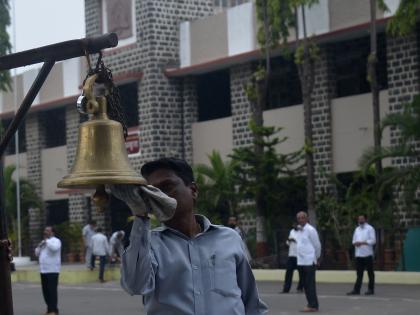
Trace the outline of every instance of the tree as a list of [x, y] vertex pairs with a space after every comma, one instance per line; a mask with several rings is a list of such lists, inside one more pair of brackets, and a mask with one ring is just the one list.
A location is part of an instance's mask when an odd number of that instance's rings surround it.
[[223, 161], [220, 155], [217, 151], [213, 151], [208, 157], [210, 165], [200, 164], [194, 166], [194, 170], [197, 183], [199, 187], [199, 194], [197, 206], [200, 211], [210, 217], [214, 222], [225, 223], [228, 216], [237, 215], [239, 202], [241, 197], [236, 188], [237, 184], [234, 177], [234, 161], [231, 160]]
[[[16, 243], [17, 239], [17, 223], [16, 214], [17, 210], [16, 197], [16, 183], [13, 177], [16, 167], [13, 165], [9, 165], [4, 170], [5, 207], [7, 223], [10, 228], [10, 236], [12, 240], [14, 248], [18, 248]], [[22, 241], [28, 246], [23, 246], [23, 249], [27, 248], [29, 250], [29, 225], [28, 208], [41, 208], [42, 203], [36, 192], [35, 188], [28, 180], [20, 178], [20, 193], [22, 213], [21, 214], [23, 230], [22, 231]], [[31, 255], [27, 251], [26, 254]]]
[[[231, 156], [234, 162], [234, 174], [239, 185], [239, 191], [245, 197], [256, 201], [257, 212], [256, 241], [256, 257], [262, 257], [267, 255], [268, 249], [266, 235], [258, 234], [266, 231], [267, 223], [265, 220], [268, 214], [277, 212], [279, 200], [282, 196], [278, 190], [281, 184], [281, 177], [289, 177], [297, 175], [302, 169], [302, 165], [299, 163], [302, 157], [302, 151], [298, 151], [286, 154], [277, 153], [276, 147], [288, 139], [285, 137], [280, 139], [274, 135], [281, 131], [281, 128], [260, 126], [251, 120], [250, 128], [254, 134], [259, 136], [254, 137], [252, 146], [240, 148], [236, 148]], [[262, 147], [262, 153], [255, 150], [255, 142], [261, 142], [257, 144]]]
[[[307, 183], [306, 187], [307, 193], [307, 203], [309, 218], [312, 224], [316, 225], [315, 198], [315, 172], [313, 152], [314, 152], [313, 145], [312, 110], [312, 96], [315, 78], [315, 65], [318, 55], [318, 47], [307, 37], [306, 16], [306, 7], [309, 8], [320, 1], [318, 0], [291, 0], [290, 5], [294, 8], [296, 23], [295, 22], [296, 40], [295, 63], [297, 64], [299, 76], [301, 84], [304, 112], [304, 124], [306, 169]], [[303, 40], [300, 39], [299, 32], [298, 13], [300, 9], [302, 20]]]
[[[403, 111], [399, 113], [392, 113], [387, 115], [382, 121], [381, 132], [388, 127], [397, 128], [400, 132], [400, 139], [396, 145], [388, 147], [383, 147], [379, 150], [371, 148], [366, 151], [360, 160], [360, 164], [364, 173], [367, 173], [372, 165], [378, 160], [382, 160], [392, 158], [400, 158], [409, 161], [417, 161], [420, 157], [420, 152], [416, 145], [420, 140], [420, 129], [417, 127], [420, 126], [420, 95], [416, 95], [411, 103], [405, 105]], [[378, 191], [383, 191], [385, 187], [392, 184], [403, 191], [403, 196], [407, 207], [410, 209], [417, 203], [417, 194], [420, 184], [420, 165], [416, 164], [410, 164], [401, 168], [391, 168], [389, 172], [382, 174], [378, 178], [377, 185], [380, 187]]]
[[417, 23], [420, 9], [420, 0], [401, 0], [398, 8], [394, 16], [389, 22], [387, 26], [387, 31], [391, 34], [395, 36], [405, 36], [409, 34], [414, 30]]
[[[263, 55], [263, 59], [257, 70], [254, 74], [252, 82], [246, 88], [247, 95], [251, 105], [252, 115], [252, 124], [256, 125], [251, 130], [254, 139], [253, 144], [253, 149], [255, 156], [262, 156], [264, 150], [262, 133], [256, 131], [261, 129], [264, 125], [263, 118], [263, 113], [267, 106], [269, 89], [269, 85], [271, 74], [271, 50], [278, 45], [279, 41], [287, 30], [282, 30], [278, 21], [278, 14], [284, 14], [280, 9], [280, 1], [276, 0], [256, 0], [257, 16], [260, 25], [258, 31], [258, 41], [261, 47], [261, 51]], [[262, 256], [266, 256], [268, 252], [264, 213], [266, 211], [265, 206], [265, 196], [261, 194], [261, 190], [256, 190], [254, 196], [256, 211], [257, 249], [257, 257]], [[266, 174], [258, 172], [265, 167], [255, 167], [254, 177], [257, 182], [261, 182]]]
[[[7, 28], [10, 24], [9, 4], [8, 0], [0, 0], [0, 56], [6, 55], [6, 54], [10, 53], [11, 49], [10, 39], [7, 30]], [[11, 86], [11, 80], [9, 71], [0, 71], [0, 91], [5, 91], [10, 90]]]
[[[380, 108], [379, 87], [377, 77], [377, 66], [378, 62], [377, 53], [377, 37], [376, 18], [376, 14], [377, 4], [384, 11], [389, 10], [383, 0], [370, 0], [370, 53], [368, 57], [367, 66], [368, 81], [370, 85], [372, 94], [373, 123], [374, 146], [376, 150], [380, 150], [381, 146], [381, 139], [380, 116]], [[375, 164], [376, 173], [379, 177], [382, 172], [382, 160], [377, 160]]]
[[[378, 228], [388, 228], [392, 227], [392, 210], [394, 205], [392, 198], [392, 185], [387, 185], [380, 188], [376, 183], [376, 171], [371, 167], [366, 173], [362, 172], [355, 172], [348, 186], [334, 175], [331, 179], [337, 187], [337, 196], [333, 196], [327, 194], [320, 197], [317, 203], [317, 211], [319, 226], [321, 230], [325, 230], [333, 232], [334, 238], [337, 242], [339, 249], [343, 250], [346, 256], [349, 269], [350, 267], [350, 260], [349, 249], [352, 243], [352, 236], [357, 216], [363, 213], [367, 215], [370, 222]], [[390, 170], [385, 170], [382, 174], [386, 174]], [[377, 200], [380, 200], [381, 207], [379, 206]]]
[[[315, 223], [315, 192], [314, 169], [312, 142], [311, 103], [311, 96], [313, 87], [314, 75], [313, 67], [314, 61], [314, 46], [309, 44], [306, 34], [306, 27], [305, 6], [311, 6], [320, 0], [256, 0], [257, 16], [259, 22], [258, 39], [263, 56], [263, 60], [254, 75], [252, 83], [247, 88], [247, 94], [251, 104], [252, 110], [252, 119], [257, 127], [263, 127], [263, 111], [266, 109], [269, 95], [269, 85], [271, 74], [271, 68], [270, 61], [272, 49], [282, 43], [286, 47], [289, 37], [289, 30], [291, 26], [297, 26], [297, 9], [301, 6], [304, 28], [304, 39], [302, 49], [297, 49], [295, 58], [300, 66], [299, 74], [301, 82], [303, 96], [305, 109], [305, 121], [306, 155], [307, 189], [308, 209], [311, 220]], [[256, 210], [257, 232], [257, 245], [262, 247], [257, 251], [263, 255], [263, 248], [266, 247], [266, 237], [264, 229], [264, 218], [261, 213], [264, 213], [264, 196], [255, 195]], [[254, 150], [256, 155], [261, 155], [263, 151], [261, 136], [258, 133], [252, 132], [254, 138], [258, 138], [254, 143]], [[257, 180], [265, 175], [256, 173]], [[297, 36], [297, 42], [296, 47], [299, 47], [299, 36]]]

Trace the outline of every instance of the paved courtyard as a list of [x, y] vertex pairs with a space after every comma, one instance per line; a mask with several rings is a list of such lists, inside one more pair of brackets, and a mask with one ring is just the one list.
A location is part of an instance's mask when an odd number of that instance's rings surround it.
[[[420, 286], [410, 285], [378, 285], [376, 289], [377, 293], [374, 297], [348, 297], [344, 294], [352, 288], [349, 284], [318, 284], [318, 290], [320, 305], [320, 313], [325, 314], [385, 315], [413, 315], [420, 314]], [[117, 282], [109, 282], [104, 284], [62, 285], [59, 289], [59, 301], [60, 315], [83, 315], [102, 314], [106, 315], [135, 314], [145, 314], [141, 302], [141, 297], [132, 297], [122, 291]], [[279, 283], [269, 282], [260, 282], [259, 287], [262, 298], [266, 301], [270, 308], [269, 314], [282, 315], [299, 314], [298, 310], [305, 305], [304, 295], [294, 293], [286, 294], [279, 294]], [[15, 315], [40, 315], [45, 311], [41, 293], [40, 285], [34, 284], [14, 283], [13, 287]]]

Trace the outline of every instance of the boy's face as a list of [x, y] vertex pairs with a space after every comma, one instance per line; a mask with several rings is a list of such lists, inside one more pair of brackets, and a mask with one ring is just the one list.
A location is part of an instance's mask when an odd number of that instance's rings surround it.
[[174, 171], [167, 169], [158, 169], [152, 173], [146, 178], [149, 184], [158, 188], [163, 192], [169, 196], [177, 200], [177, 206], [174, 218], [176, 218], [191, 212], [193, 211], [195, 201], [197, 197], [198, 193], [197, 187], [195, 183], [193, 183], [186, 185], [180, 177], [178, 177]]

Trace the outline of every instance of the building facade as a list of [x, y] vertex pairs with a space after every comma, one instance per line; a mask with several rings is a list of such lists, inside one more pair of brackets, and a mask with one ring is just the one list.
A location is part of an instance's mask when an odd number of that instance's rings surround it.
[[[118, 47], [104, 51], [104, 62], [112, 71], [120, 92], [130, 131], [127, 147], [132, 164], [138, 171], [144, 162], [164, 156], [175, 156], [183, 158], [194, 164], [207, 162], [207, 155], [214, 149], [226, 158], [234, 148], [251, 144], [252, 138], [247, 126], [252, 111], [243, 87], [249, 82], [261, 55], [257, 43], [257, 23], [253, 1], [179, 0], [85, 0], [86, 36], [95, 36], [114, 31], [119, 35], [120, 41]], [[358, 160], [365, 149], [373, 145], [373, 119], [370, 89], [366, 77], [366, 62], [369, 51], [369, 2], [364, 0], [322, 0], [307, 11], [308, 32], [321, 48], [316, 68], [315, 87], [313, 95], [313, 127], [314, 133], [316, 184], [318, 192], [329, 190], [329, 174], [347, 174], [358, 170]], [[91, 204], [89, 192], [56, 189], [56, 183], [67, 173], [73, 162], [77, 143], [77, 130], [81, 119], [74, 105], [87, 69], [84, 59], [74, 59], [56, 65], [20, 131], [20, 153], [21, 174], [34, 183], [38, 193], [45, 202], [46, 211], [41, 214], [32, 213], [31, 229], [35, 232], [43, 222], [57, 223], [66, 220], [83, 223], [89, 218], [95, 218], [110, 229], [119, 228], [125, 224], [129, 211], [115, 199], [111, 203], [112, 212], [97, 213]], [[420, 91], [420, 34], [419, 27], [413, 35], [403, 38], [394, 38], [385, 33], [385, 25], [398, 6], [399, 0], [387, 0], [390, 12], [378, 12], [379, 69], [378, 74], [380, 86], [381, 115], [398, 111]], [[304, 145], [303, 110], [299, 79], [296, 68], [292, 61], [282, 56], [280, 50], [272, 54], [273, 74], [269, 109], [264, 112], [264, 124], [283, 128], [281, 135], [289, 138], [277, 148], [285, 154], [299, 149]], [[16, 77], [16, 94], [2, 94], [0, 101], [0, 114], [6, 125], [13, 114], [14, 98], [19, 104], [38, 70], [32, 70]], [[398, 135], [397, 131], [387, 131], [382, 141], [384, 146], [396, 143]], [[15, 164], [16, 158], [12, 145], [6, 157], [6, 164]], [[401, 222], [414, 225], [416, 218], [401, 212]], [[386, 166], [401, 166], [411, 162], [394, 158]], [[293, 34], [289, 42], [296, 41]]]

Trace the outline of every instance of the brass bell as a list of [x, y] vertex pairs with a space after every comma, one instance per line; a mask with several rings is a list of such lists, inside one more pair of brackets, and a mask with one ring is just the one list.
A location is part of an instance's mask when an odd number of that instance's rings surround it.
[[61, 188], [95, 189], [97, 190], [93, 198], [96, 204], [102, 209], [107, 200], [107, 196], [105, 192], [104, 185], [111, 184], [129, 184], [146, 185], [147, 183], [145, 179], [137, 174], [130, 164], [125, 146], [122, 126], [119, 122], [109, 119], [107, 115], [107, 104], [105, 96], [94, 97], [93, 92], [93, 88], [97, 75], [93, 75], [87, 79], [83, 88], [83, 93], [87, 101], [85, 105], [86, 109], [90, 117], [88, 121], [81, 124], [79, 130], [77, 151], [74, 163], [70, 173], [61, 180], [57, 186]]

